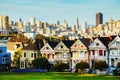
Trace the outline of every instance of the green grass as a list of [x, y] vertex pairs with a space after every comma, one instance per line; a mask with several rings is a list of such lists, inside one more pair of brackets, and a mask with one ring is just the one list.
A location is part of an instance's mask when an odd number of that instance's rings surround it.
[[89, 74], [79, 74], [75, 73], [63, 72], [65, 73], [61, 72], [53, 72], [39, 73], [14, 73], [4, 72], [0, 72], [0, 80], [120, 80], [120, 76], [109, 76], [103, 75]]

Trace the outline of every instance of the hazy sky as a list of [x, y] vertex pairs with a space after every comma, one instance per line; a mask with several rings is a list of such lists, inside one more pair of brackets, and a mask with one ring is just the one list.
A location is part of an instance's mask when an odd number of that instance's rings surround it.
[[57, 20], [59, 20], [61, 24], [62, 24], [65, 19], [66, 19], [69, 25], [70, 26], [74, 25], [76, 20], [77, 15], [79, 19], [79, 23], [85, 22], [85, 21], [89, 24], [95, 25], [95, 17], [96, 13], [100, 12], [103, 13], [104, 18], [104, 22], [106, 22], [112, 18], [114, 20], [120, 20], [120, 0], [0, 0], [0, 15], [7, 15], [9, 16], [11, 20], [17, 21], [19, 19], [17, 18], [22, 18], [23, 21], [29, 21], [30, 16], [31, 17], [35, 17], [38, 21], [39, 18], [41, 21], [47, 21], [49, 23], [53, 23]]

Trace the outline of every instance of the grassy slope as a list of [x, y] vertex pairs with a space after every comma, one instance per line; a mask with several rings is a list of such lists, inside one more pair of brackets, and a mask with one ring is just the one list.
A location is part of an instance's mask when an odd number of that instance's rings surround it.
[[120, 80], [120, 75], [119, 77], [113, 76], [98, 75], [90, 74], [83, 74], [69, 73], [62, 73], [52, 72], [48, 72], [46, 73], [0, 73], [0, 80]]

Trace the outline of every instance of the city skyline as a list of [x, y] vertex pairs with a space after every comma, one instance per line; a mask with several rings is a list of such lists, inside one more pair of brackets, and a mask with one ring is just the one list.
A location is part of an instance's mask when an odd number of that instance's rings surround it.
[[0, 15], [8, 15], [10, 18], [10, 20], [17, 21], [18, 21], [18, 18], [22, 18], [23, 21], [29, 21], [30, 19], [30, 17], [34, 17], [38, 20], [45, 21], [51, 24], [52, 23], [53, 23], [57, 20], [58, 20], [62, 23], [59, 24], [63, 24], [63, 21], [66, 20], [70, 26], [74, 25], [76, 21], [77, 16], [79, 20], [80, 25], [83, 22], [87, 22], [88, 24], [95, 25], [95, 17], [96, 13], [100, 12], [103, 13], [103, 24], [112, 18], [114, 20], [119, 20], [120, 18], [120, 14], [119, 16], [120, 10], [119, 11], [120, 5], [120, 1], [118, 0], [108, 0], [110, 1], [104, 0], [72, 0], [68, 1], [64, 0], [35, 0], [37, 1], [29, 0], [21, 0], [20, 2], [16, 0], [1, 0], [0, 3]]

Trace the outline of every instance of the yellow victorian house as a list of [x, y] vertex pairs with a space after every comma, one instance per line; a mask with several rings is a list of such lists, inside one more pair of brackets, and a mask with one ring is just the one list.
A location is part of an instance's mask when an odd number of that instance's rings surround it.
[[75, 69], [76, 64], [83, 61], [86, 62], [90, 63], [89, 62], [89, 53], [88, 46], [90, 45], [90, 41], [92, 40], [88, 39], [82, 38], [84, 39], [79, 39], [75, 41], [75, 42], [71, 47], [72, 58], [71, 56], [72, 63], [71, 68], [74, 69]]

